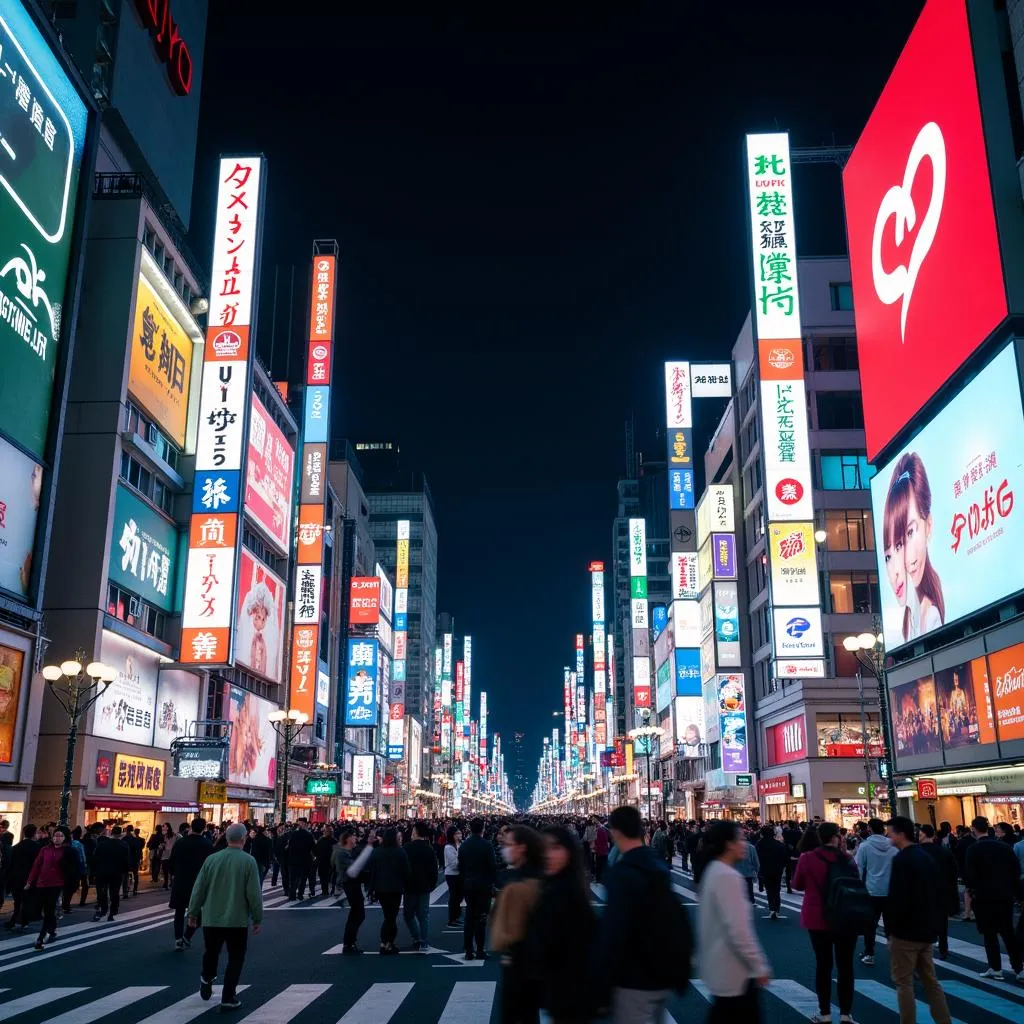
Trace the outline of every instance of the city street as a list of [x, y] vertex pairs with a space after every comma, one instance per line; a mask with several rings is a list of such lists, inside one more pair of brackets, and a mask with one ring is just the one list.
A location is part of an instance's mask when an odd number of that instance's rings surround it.
[[[249, 1024], [284, 1024], [295, 1019], [310, 1024], [405, 1024], [428, 1022], [467, 1024], [498, 1020], [497, 989], [499, 969], [496, 959], [466, 964], [461, 955], [461, 933], [445, 928], [445, 886], [434, 892], [429, 953], [382, 958], [372, 952], [356, 959], [339, 955], [345, 913], [330, 896], [292, 905], [268, 885], [265, 895], [267, 912], [262, 934], [250, 938], [240, 997], [244, 1006], [232, 1016]], [[87, 914], [77, 910], [53, 947], [34, 953], [30, 935], [0, 940], [0, 1019], [25, 1024], [83, 1024], [109, 1018], [127, 1024], [178, 1024], [217, 1015], [218, 989], [210, 1003], [201, 1002], [197, 993], [201, 942], [183, 954], [174, 951], [170, 918], [160, 892], [129, 901], [115, 923], [90, 923]], [[809, 942], [797, 923], [800, 896], [785, 897], [785, 920], [771, 922], [759, 897], [758, 929], [777, 976], [764, 1000], [766, 1021], [782, 1024], [806, 1020], [816, 1011]], [[949, 962], [937, 964], [955, 1021], [1024, 1021], [1024, 986], [978, 979], [984, 958], [974, 925], [954, 923]], [[885, 945], [880, 942], [876, 967], [856, 966], [855, 1020], [886, 1024], [898, 1020]], [[707, 1009], [699, 984], [669, 1005], [672, 1022], [701, 1021]], [[370, 906], [360, 938], [364, 949], [375, 949], [380, 908]], [[689, 877], [676, 870], [677, 892], [692, 905], [696, 900]], [[926, 1007], [920, 1005], [918, 1021], [930, 1021]], [[400, 927], [399, 945], [409, 944], [404, 925]], [[594, 886], [595, 905], [600, 908], [601, 888]]]

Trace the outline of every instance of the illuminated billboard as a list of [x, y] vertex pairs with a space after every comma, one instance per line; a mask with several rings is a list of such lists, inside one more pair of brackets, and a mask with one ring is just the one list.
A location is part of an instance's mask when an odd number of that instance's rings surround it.
[[379, 645], [375, 638], [350, 638], [347, 642], [345, 709], [345, 727], [377, 726], [379, 721], [378, 702]]
[[243, 547], [240, 555], [238, 597], [236, 614], [235, 663], [275, 683], [281, 682], [282, 645], [284, 636], [285, 584], [267, 567]]
[[773, 601], [775, 605], [799, 605], [818, 604], [820, 598], [813, 523], [772, 523], [768, 530], [768, 538]]
[[[285, 435], [261, 401], [254, 395], [251, 404], [244, 504], [246, 513], [281, 554], [288, 551], [291, 522], [292, 498], [294, 471], [294, 452]], [[322, 527], [323, 523], [311, 519], [311, 525]], [[316, 541], [320, 540], [321, 533], [316, 531]]]
[[381, 577], [352, 577], [350, 584], [349, 622], [353, 625], [377, 625], [380, 619], [382, 583]]
[[721, 674], [717, 677], [718, 709], [722, 765], [723, 771], [732, 773], [749, 771], [749, 760], [744, 676], [740, 674]]

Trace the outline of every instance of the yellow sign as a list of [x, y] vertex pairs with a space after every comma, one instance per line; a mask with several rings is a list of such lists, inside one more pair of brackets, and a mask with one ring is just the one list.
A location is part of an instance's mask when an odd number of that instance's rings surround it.
[[296, 794], [288, 794], [286, 803], [288, 809], [308, 810], [315, 809], [316, 804], [315, 797]]
[[134, 398], [180, 448], [185, 442], [192, 363], [193, 343], [145, 278], [139, 275], [131, 347], [128, 388]]
[[396, 581], [395, 585], [398, 590], [408, 589], [409, 571], [409, 539], [399, 539], [397, 542], [397, 558]]
[[203, 781], [199, 782], [198, 799], [199, 804], [223, 804], [227, 802], [227, 788], [226, 783], [213, 781]]
[[780, 522], [769, 524], [769, 539], [770, 567], [773, 605], [781, 606], [814, 606], [819, 604], [819, 587], [813, 523], [791, 523]]
[[148, 797], [163, 797], [166, 766], [164, 761], [117, 753], [115, 757], [114, 772], [112, 783], [112, 794], [117, 795]]

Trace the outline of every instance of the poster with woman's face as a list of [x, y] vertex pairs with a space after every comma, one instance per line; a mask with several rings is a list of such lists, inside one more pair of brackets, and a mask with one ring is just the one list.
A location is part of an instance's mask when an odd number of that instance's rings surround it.
[[235, 784], [272, 789], [276, 783], [276, 734], [268, 719], [268, 714], [277, 709], [275, 704], [239, 687], [231, 686], [228, 698], [228, 719], [232, 724], [229, 749], [229, 770], [228, 781]]
[[15, 733], [25, 652], [0, 644], [0, 763], [7, 764], [12, 763]]
[[897, 754], [907, 756], [935, 753], [940, 750], [939, 723], [935, 681], [929, 676], [894, 688], [890, 692], [894, 736]]
[[236, 623], [235, 662], [274, 682], [281, 682], [281, 671], [285, 594], [285, 583], [260, 561], [243, 548], [241, 555]]

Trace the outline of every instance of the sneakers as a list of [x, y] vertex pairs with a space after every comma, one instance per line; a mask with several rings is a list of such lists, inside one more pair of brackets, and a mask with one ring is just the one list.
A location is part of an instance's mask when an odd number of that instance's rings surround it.
[[476, 958], [472, 951], [466, 951], [464, 958], [467, 961], [472, 961]]
[[827, 1015], [819, 1013], [815, 1013], [810, 1019], [811, 1024], [832, 1024], [832, 1019], [831, 1012]]
[[94, 923], [102, 920], [103, 916], [102, 912], [95, 912], [91, 919]]
[[41, 938], [34, 943], [34, 950], [40, 951], [44, 949], [44, 945]]
[[979, 973], [979, 977], [985, 979], [1002, 979], [1003, 975], [1002, 971], [990, 967]]
[[1024, 969], [1016, 974], [1016, 982], [1024, 984]]
[[861, 963], [866, 966], [875, 966], [875, 959], [874, 955], [868, 954], [863, 954], [860, 958]]
[[57, 937], [56, 932], [50, 932], [47, 936], [45, 940], [45, 944], [49, 945], [56, 941]]
[[776, 911], [772, 911], [770, 915], [770, 919], [773, 920], [778, 920], [778, 914]]
[[208, 981], [201, 977], [200, 980], [200, 987], [199, 992], [200, 996], [203, 1001], [209, 1001], [212, 995], [214, 979]]
[[840, 1018], [840, 1024], [856, 1024], [851, 1014], [843, 1014]]
[[240, 1009], [242, 1003], [236, 998], [229, 1000], [222, 1000], [220, 1007], [220, 1012], [224, 1013], [234, 1011]]
[[364, 951], [356, 945], [355, 944], [347, 946], [343, 946], [343, 955], [361, 955]]
[[115, 919], [115, 914], [111, 913], [107, 916], [106, 920], [109, 922], [114, 922], [116, 918]]
[[179, 939], [175, 941], [175, 949], [178, 951], [185, 951], [185, 944], [183, 939]]

